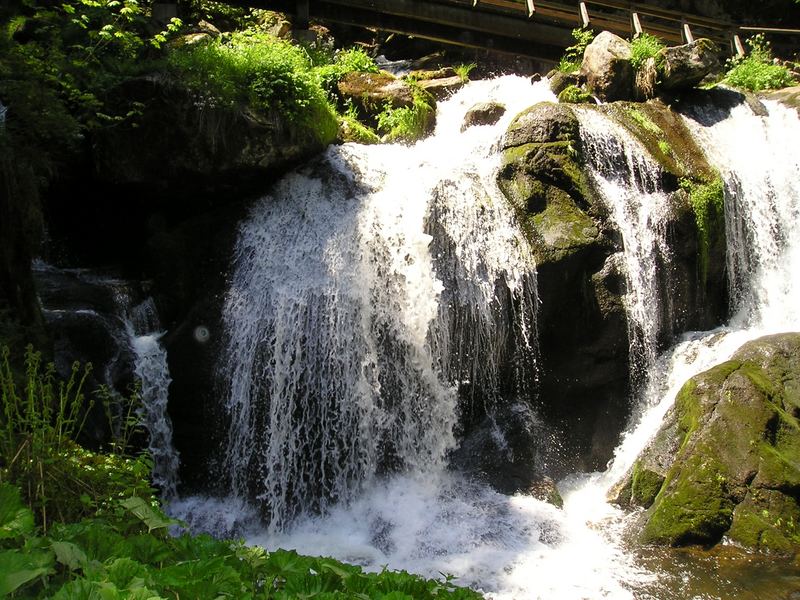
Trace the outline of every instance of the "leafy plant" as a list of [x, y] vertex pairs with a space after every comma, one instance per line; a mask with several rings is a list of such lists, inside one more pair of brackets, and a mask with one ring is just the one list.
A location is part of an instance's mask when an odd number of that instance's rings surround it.
[[179, 49], [170, 54], [169, 61], [174, 73], [193, 89], [201, 102], [210, 107], [221, 105], [233, 107], [246, 104], [258, 109], [276, 111], [298, 123], [307, 125], [322, 137], [335, 136], [336, 121], [333, 110], [307, 55], [302, 49], [268, 34], [251, 29], [234, 33], [228, 37]]
[[577, 85], [572, 84], [563, 89], [558, 95], [559, 102], [572, 103], [582, 103], [591, 101], [592, 97], [589, 93]]
[[421, 92], [415, 91], [413, 97], [413, 106], [394, 108], [387, 102], [382, 112], [377, 115], [377, 129], [385, 134], [384, 140], [391, 142], [399, 141], [408, 143], [418, 140], [428, 132], [434, 117], [434, 110], [425, 97]]
[[478, 66], [474, 63], [470, 63], [468, 64], [460, 64], [453, 67], [456, 74], [461, 80], [461, 81], [465, 83], [469, 81], [469, 76], [470, 72]]
[[656, 63], [655, 67], [659, 70], [661, 66], [659, 63], [660, 52], [665, 48], [665, 44], [657, 37], [651, 34], [645, 32], [635, 37], [631, 42], [631, 64], [636, 72], [643, 69], [648, 59], [654, 59]]
[[556, 67], [558, 71], [565, 73], [572, 73], [580, 67], [586, 47], [589, 45], [594, 38], [594, 32], [589, 29], [580, 28], [572, 29], [572, 36], [576, 43], [566, 48], [564, 54]]
[[84, 398], [83, 385], [91, 370], [90, 365], [82, 369], [77, 363], [73, 364], [70, 377], [65, 381], [56, 381], [53, 364], [42, 365], [41, 355], [28, 346], [25, 358], [25, 382], [21, 389], [17, 386], [9, 361], [8, 348], [0, 350], [0, 391], [4, 410], [0, 418], [0, 483], [7, 481], [19, 486], [28, 505], [35, 513], [38, 521], [46, 531], [52, 520], [68, 520], [109, 510], [116, 498], [138, 495], [151, 500], [154, 492], [149, 483], [151, 464], [147, 457], [130, 458], [120, 455], [104, 455], [84, 449], [75, 442], [79, 436], [93, 401]]
[[336, 52], [331, 63], [319, 65], [315, 70], [316, 74], [322, 87], [330, 93], [333, 93], [336, 84], [346, 74], [352, 72], [358, 72], [377, 73], [379, 70], [375, 62], [363, 49], [357, 48], [352, 48]]
[[722, 82], [732, 86], [754, 91], [769, 89], [777, 89], [794, 85], [796, 81], [787, 67], [773, 63], [772, 54], [769, 43], [762, 34], [757, 34], [746, 41], [751, 51], [744, 57], [736, 57], [729, 59], [728, 64], [729, 69]]

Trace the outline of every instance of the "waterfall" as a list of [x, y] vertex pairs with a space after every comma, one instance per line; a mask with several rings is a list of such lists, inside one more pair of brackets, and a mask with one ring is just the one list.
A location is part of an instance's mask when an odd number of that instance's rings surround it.
[[[604, 204], [622, 234], [632, 366], [639, 374], [637, 421], [625, 434], [607, 471], [570, 477], [558, 484], [565, 502], [563, 511], [524, 494], [504, 495], [446, 465], [449, 451], [458, 444], [457, 415], [474, 401], [490, 416], [497, 401], [527, 396], [535, 385], [536, 338], [535, 325], [536, 283], [529, 254], [494, 186], [495, 145], [514, 113], [552, 94], [518, 77], [472, 83], [440, 105], [436, 135], [411, 147], [343, 145], [279, 183], [241, 226], [224, 314], [228, 338], [222, 370], [228, 386], [229, 442], [225, 457], [231, 495], [227, 498], [184, 498], [172, 504], [171, 512], [199, 529], [244, 537], [249, 543], [333, 556], [377, 571], [386, 565], [433, 577], [446, 572], [494, 599], [549, 598], [682, 598], [690, 580], [675, 581], [670, 589], [659, 587], [666, 575], [646, 569], [624, 541], [632, 516], [609, 504], [605, 498], [658, 428], [677, 391], [688, 377], [729, 357], [743, 342], [766, 332], [798, 328], [794, 287], [800, 279], [797, 182], [800, 130], [796, 116], [771, 103], [767, 119], [740, 105], [728, 115], [701, 108], [687, 122], [723, 176], [735, 315], [727, 326], [711, 332], [690, 332], [659, 356], [665, 336], [660, 291], [670, 258], [664, 239], [667, 201], [654, 165], [619, 126], [592, 111], [578, 110], [586, 157]], [[515, 103], [497, 127], [479, 127], [458, 133], [465, 110], [476, 101], [495, 99]], [[746, 140], [729, 141], [734, 132], [747, 132]], [[752, 160], [755, 151], [769, 158]]]
[[[477, 127], [462, 136], [459, 132], [464, 110], [499, 83], [490, 83], [462, 98], [455, 111], [440, 114], [436, 136], [411, 148], [403, 146], [366, 147], [352, 144], [331, 148], [321, 160], [284, 178], [253, 210], [239, 232], [230, 290], [223, 311], [228, 340], [222, 369], [229, 388], [227, 404], [230, 420], [225, 465], [234, 495], [258, 498], [269, 518], [271, 532], [281, 531], [299, 511], [318, 512], [335, 503], [351, 501], [377, 475], [396, 472], [436, 474], [443, 470], [447, 453], [454, 448], [458, 389], [480, 381], [482, 401], [490, 408], [506, 371], [516, 371], [520, 388], [534, 379], [535, 269], [527, 246], [513, 226], [513, 217], [493, 180], [498, 157], [489, 151], [502, 128]], [[548, 94], [517, 77], [505, 82], [520, 91], [517, 110]], [[511, 106], [503, 124], [515, 114]]]
[[[67, 372], [73, 360], [93, 363], [98, 384], [105, 386], [112, 398], [112, 410], [120, 423], [125, 417], [123, 404], [129, 393], [131, 371], [140, 384], [139, 390], [141, 405], [138, 409], [139, 420], [148, 433], [148, 449], [153, 459], [153, 481], [161, 490], [163, 499], [175, 497], [179, 457], [172, 444], [172, 426], [167, 412], [168, 388], [170, 381], [166, 351], [160, 341], [162, 335], [156, 307], [151, 297], [137, 303], [143, 296], [139, 283], [85, 269], [70, 269], [58, 268], [40, 261], [34, 261], [33, 270], [44, 315], [54, 339], [56, 366], [62, 372]], [[92, 433], [100, 440], [108, 434], [102, 429]]]
[[162, 498], [169, 501], [177, 496], [179, 455], [172, 443], [172, 424], [167, 412], [168, 398], [168, 390], [171, 379], [168, 367], [166, 350], [160, 341], [162, 333], [155, 304], [152, 298], [148, 298], [129, 311], [126, 321], [126, 329], [134, 356], [134, 373], [140, 384], [141, 407], [137, 411], [140, 421], [148, 433], [148, 450], [153, 460], [152, 481], [160, 489]]
[[666, 224], [670, 208], [669, 194], [663, 191], [661, 183], [661, 169], [649, 156], [639, 142], [611, 118], [595, 110], [583, 109], [576, 111], [581, 126], [581, 140], [586, 163], [591, 173], [594, 185], [622, 237], [623, 247], [622, 258], [628, 291], [624, 297], [629, 333], [631, 378], [635, 385], [644, 384], [655, 363], [663, 324], [661, 317], [663, 292], [669, 287], [662, 284], [665, 269], [661, 265], [668, 265], [671, 259], [666, 237]]

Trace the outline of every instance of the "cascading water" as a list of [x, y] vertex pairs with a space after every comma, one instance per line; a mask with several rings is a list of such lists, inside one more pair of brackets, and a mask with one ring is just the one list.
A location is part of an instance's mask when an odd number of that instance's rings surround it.
[[[172, 426], [167, 412], [168, 388], [170, 381], [166, 351], [160, 341], [162, 335], [155, 305], [151, 297], [134, 306], [142, 291], [133, 282], [83, 269], [60, 269], [36, 260], [34, 271], [45, 318], [56, 341], [56, 364], [66, 356], [70, 362], [77, 357], [94, 365], [98, 383], [106, 387], [113, 400], [111, 410], [116, 412], [120, 423], [125, 418], [123, 405], [132, 372], [140, 384], [141, 405], [138, 415], [149, 436], [148, 449], [153, 459], [153, 481], [160, 489], [165, 500], [176, 496], [179, 457], [172, 444]], [[106, 434], [100, 431], [95, 434], [101, 438]]]
[[[797, 117], [770, 103], [770, 118], [757, 117], [742, 105], [729, 115], [701, 115], [687, 122], [724, 176], [736, 315], [727, 329], [691, 335], [661, 357], [656, 356], [661, 326], [654, 305], [660, 299], [652, 275], [669, 257], [663, 242], [663, 196], [653, 171], [636, 146], [604, 118], [580, 111], [582, 133], [596, 182], [623, 237], [634, 362], [650, 374], [640, 394], [641, 420], [625, 435], [607, 472], [572, 477], [561, 483], [563, 511], [525, 495], [505, 496], [444, 467], [445, 452], [454, 445], [456, 394], [479, 381], [503, 381], [507, 363], [534, 376], [527, 364], [507, 357], [536, 356], [532, 314], [536, 289], [528, 258], [491, 180], [496, 161], [490, 150], [516, 111], [552, 95], [516, 77], [472, 84], [441, 105], [436, 135], [411, 148], [345, 146], [328, 152], [323, 172], [306, 170], [283, 182], [242, 227], [227, 306], [230, 436], [227, 461], [234, 499], [187, 498], [172, 504], [173, 513], [199, 527], [245, 536], [252, 543], [332, 556], [376, 569], [385, 565], [434, 577], [443, 571], [495, 598], [682, 598], [691, 581], [676, 581], [677, 593], [658, 586], [670, 575], [649, 573], [622, 541], [629, 516], [606, 502], [607, 490], [626, 472], [659, 425], [679, 386], [690, 376], [727, 358], [741, 343], [763, 333], [798, 328], [794, 287], [799, 282], [797, 152], [787, 152], [800, 137]], [[516, 102], [496, 127], [478, 127], [456, 135], [466, 108], [489, 97], [507, 102], [511, 96]], [[260, 526], [247, 496], [267, 502], [271, 527]], [[769, 206], [782, 217], [756, 224], [762, 207]], [[491, 404], [500, 384], [484, 384], [483, 400]], [[748, 140], [725, 141], [732, 131], [748, 133]], [[289, 505], [296, 502], [303, 508], [323, 509], [296, 515]], [[765, 164], [752, 160], [755, 147], [766, 153]], [[611, 151], [618, 158], [610, 162], [602, 158]]]
[[168, 388], [171, 381], [168, 367], [166, 350], [159, 340], [163, 335], [158, 318], [158, 314], [152, 298], [148, 298], [130, 310], [125, 324], [130, 344], [134, 354], [134, 374], [140, 383], [141, 404], [138, 415], [148, 434], [148, 450], [153, 460], [152, 477], [153, 483], [160, 489], [162, 498], [170, 500], [177, 496], [179, 456], [172, 443], [172, 424], [167, 412]]
[[[457, 388], [479, 380], [490, 396], [498, 388], [503, 364], [521, 370], [519, 381], [533, 380], [531, 331], [535, 322], [535, 270], [525, 244], [512, 227], [513, 219], [492, 180], [492, 162], [486, 154], [495, 137], [475, 130], [467, 147], [443, 146], [462, 123], [446, 114], [440, 115], [438, 143], [370, 148], [350, 144], [330, 150], [320, 163], [289, 176], [255, 208], [240, 233], [231, 288], [223, 314], [229, 339], [224, 370], [230, 383], [228, 403], [231, 419], [225, 468], [235, 495], [259, 497], [269, 513], [271, 531], [281, 531], [297, 509], [322, 510], [330, 503], [350, 501], [376, 475], [387, 472], [438, 473], [455, 442]], [[527, 84], [524, 90], [530, 102], [536, 100]]]
[[656, 360], [659, 340], [663, 326], [660, 316], [664, 289], [662, 265], [669, 264], [671, 252], [666, 239], [666, 225], [671, 203], [661, 184], [661, 169], [648, 155], [645, 149], [621, 126], [605, 115], [595, 110], [585, 109], [576, 111], [581, 127], [581, 140], [585, 157], [595, 186], [622, 236], [623, 248], [622, 256], [627, 286], [625, 301], [629, 332], [631, 377], [635, 384], [643, 385]]

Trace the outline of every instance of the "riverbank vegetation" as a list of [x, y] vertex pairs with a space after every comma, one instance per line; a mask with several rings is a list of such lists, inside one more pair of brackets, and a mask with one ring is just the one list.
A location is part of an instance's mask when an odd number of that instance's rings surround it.
[[24, 373], [15, 375], [10, 365], [8, 349], [3, 348], [0, 363], [0, 390], [4, 409], [0, 418], [0, 596], [21, 598], [86, 599], [144, 599], [177, 598], [211, 599], [220, 598], [384, 598], [393, 600], [447, 598], [460, 599], [481, 598], [477, 593], [455, 586], [450, 578], [428, 580], [403, 572], [364, 573], [360, 568], [326, 558], [303, 557], [292, 551], [279, 550], [270, 552], [235, 541], [186, 534], [182, 525], [164, 514], [149, 482], [150, 458], [130, 445], [130, 432], [139, 427], [131, 411], [122, 411], [111, 424], [118, 433], [114, 442], [98, 453], [84, 449], [77, 441], [93, 403], [84, 397], [83, 385], [90, 368], [75, 364], [67, 382], [55, 378], [53, 365], [44, 365], [39, 354], [28, 348]]

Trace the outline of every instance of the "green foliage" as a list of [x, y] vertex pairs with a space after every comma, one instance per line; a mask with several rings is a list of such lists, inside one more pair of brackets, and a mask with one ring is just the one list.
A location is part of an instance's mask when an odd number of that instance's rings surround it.
[[571, 84], [562, 90], [558, 95], [559, 102], [570, 103], [584, 103], [592, 100], [592, 95], [577, 85]]
[[421, 92], [415, 91], [412, 106], [395, 108], [388, 103], [384, 107], [383, 111], [377, 117], [378, 122], [377, 127], [379, 131], [385, 134], [384, 139], [389, 142], [404, 142], [409, 143], [420, 139], [428, 132], [434, 117], [434, 110], [426, 98]]
[[699, 237], [699, 253], [700, 275], [701, 281], [705, 282], [707, 275], [709, 250], [715, 238], [724, 234], [724, 184], [719, 175], [711, 181], [706, 183], [697, 183], [687, 179], [681, 179], [680, 185], [689, 195], [690, 202], [694, 213]]
[[[0, 416], [0, 482], [10, 482], [20, 487], [26, 503], [35, 513], [38, 521], [46, 530], [52, 520], [69, 520], [110, 510], [117, 498], [138, 495], [151, 501], [153, 492], [148, 482], [151, 466], [147, 457], [131, 458], [119, 454], [105, 455], [88, 451], [74, 441], [80, 434], [85, 418], [92, 405], [83, 395], [83, 385], [91, 367], [82, 369], [76, 362], [67, 381], [56, 381], [53, 364], [42, 366], [41, 355], [28, 347], [25, 359], [25, 382], [19, 388], [9, 362], [8, 348], [2, 348], [0, 366], [0, 392], [2, 396], [3, 412]], [[138, 402], [135, 396], [130, 402]]]
[[469, 73], [478, 66], [474, 63], [467, 64], [463, 64], [457, 65], [453, 68], [457, 76], [465, 83], [469, 81]]
[[169, 63], [176, 76], [181, 79], [197, 94], [200, 101], [207, 106], [222, 105], [232, 107], [247, 104], [256, 109], [276, 111], [297, 123], [308, 125], [326, 137], [335, 137], [336, 122], [333, 110], [306, 53], [302, 49], [268, 34], [252, 30], [244, 30], [219, 39], [178, 49], [169, 55]]
[[735, 87], [754, 91], [769, 89], [776, 89], [791, 86], [797, 83], [787, 67], [773, 63], [772, 54], [769, 43], [761, 33], [750, 38], [746, 42], [750, 48], [750, 53], [743, 57], [735, 57], [729, 60], [727, 65], [729, 69], [722, 82]]
[[653, 58], [656, 62], [656, 69], [660, 68], [659, 60], [660, 52], [665, 48], [665, 44], [657, 37], [651, 34], [643, 33], [631, 40], [631, 64], [636, 71], [641, 70], [649, 59]]
[[571, 46], [567, 47], [556, 68], [563, 73], [572, 73], [580, 67], [586, 47], [589, 45], [594, 38], [594, 33], [589, 29], [577, 28], [572, 30], [572, 36], [576, 43]]
[[[45, 536], [29, 530], [26, 538], [17, 537], [0, 546], [0, 594], [19, 590], [28, 598], [70, 599], [75, 598], [134, 599], [185, 598], [214, 600], [221, 597], [291, 599], [296, 598], [343, 599], [388, 598], [441, 599], [479, 599], [480, 595], [467, 589], [457, 588], [450, 577], [439, 580], [428, 580], [403, 572], [364, 573], [360, 568], [327, 558], [304, 557], [292, 551], [278, 550], [271, 553], [257, 547], [246, 547], [242, 543], [214, 539], [206, 535], [170, 537], [165, 526], [174, 523], [156, 508], [134, 499], [121, 502], [122, 510], [102, 518], [86, 519], [79, 522], [54, 526]], [[6, 513], [29, 513], [12, 487], [0, 485], [0, 493], [8, 497]]]
[[335, 53], [333, 61], [326, 64], [322, 64], [317, 67], [315, 71], [322, 87], [329, 93], [334, 93], [336, 84], [346, 74], [352, 72], [360, 72], [377, 73], [379, 70], [373, 59], [362, 49], [358, 48], [350, 48], [352, 49], [341, 50]]

